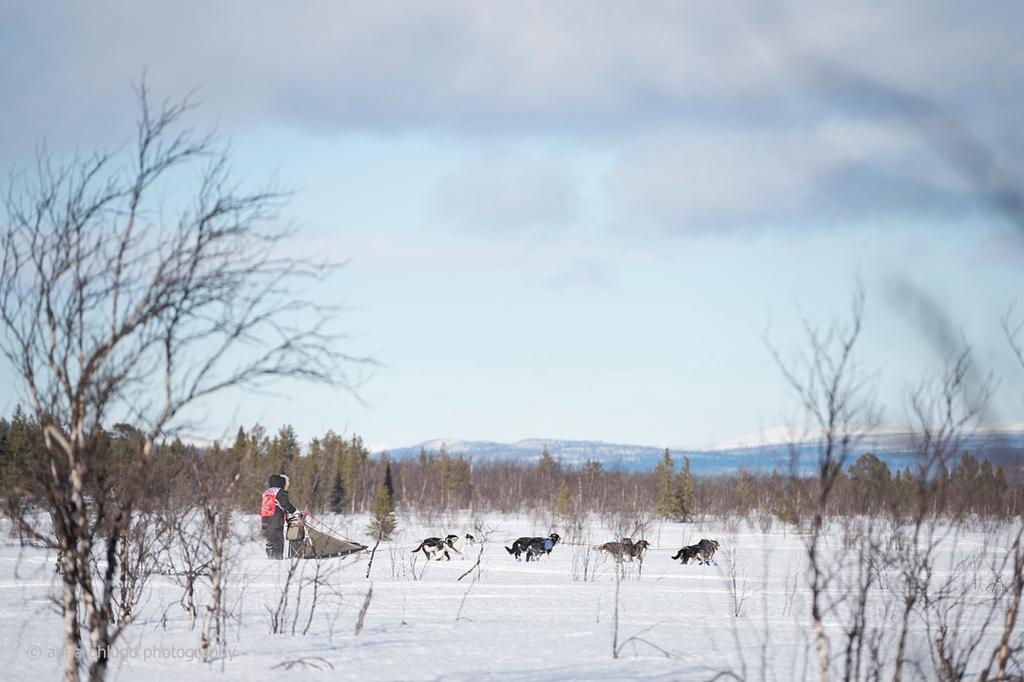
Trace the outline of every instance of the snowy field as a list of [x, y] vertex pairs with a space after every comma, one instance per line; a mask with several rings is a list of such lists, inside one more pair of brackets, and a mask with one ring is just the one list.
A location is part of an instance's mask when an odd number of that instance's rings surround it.
[[[532, 517], [491, 515], [474, 521], [467, 516], [442, 518], [429, 525], [401, 517], [397, 539], [378, 548], [370, 581], [366, 579], [367, 557], [297, 562], [288, 603], [281, 608], [280, 597], [291, 563], [265, 560], [254, 517], [244, 522], [247, 539], [239, 545], [229, 582], [226, 648], [213, 664], [196, 661], [199, 636], [179, 602], [183, 590], [169, 577], [156, 575], [136, 620], [114, 650], [110, 676], [114, 680], [263, 679], [273, 667], [289, 671], [274, 675], [330, 680], [705, 680], [727, 671], [741, 678], [796, 680], [817, 678], [811, 635], [803, 539], [792, 528], [761, 530], [744, 521], [711, 520], [698, 524], [653, 523], [645, 536], [653, 544], [642, 565], [628, 565], [619, 586], [618, 658], [612, 657], [617, 569], [589, 547], [617, 536], [596, 517], [575, 533]], [[54, 555], [22, 547], [5, 532], [0, 557], [0, 637], [4, 644], [0, 660], [7, 679], [57, 679], [60, 673], [61, 623], [57, 603], [60, 585], [53, 571]], [[951, 579], [969, 588], [969, 600], [958, 627], [975, 632], [993, 582], [992, 565], [1002, 531], [963, 531], [942, 541], [935, 580]], [[469, 550], [467, 558], [429, 563], [411, 551], [422, 536], [474, 532], [474, 524], [488, 531], [489, 540]], [[555, 529], [567, 540], [537, 563], [518, 563], [502, 548], [520, 535], [545, 535]], [[877, 567], [880, 591], [867, 612], [874, 623], [895, 622], [897, 578]], [[669, 559], [679, 547], [704, 537], [720, 540], [717, 566], [682, 565]], [[909, 659], [928, 671], [927, 623], [912, 623]], [[366, 543], [365, 518], [326, 519], [348, 536]], [[829, 551], [842, 552], [844, 530], [837, 525], [828, 538]], [[480, 571], [458, 581], [483, 547]], [[373, 591], [358, 635], [356, 625], [371, 582]], [[842, 625], [833, 615], [830, 626], [837, 648]], [[320, 567], [315, 609], [310, 613], [316, 566]], [[271, 633], [274, 611], [284, 632]], [[835, 589], [841, 591], [844, 577], [838, 576]]]

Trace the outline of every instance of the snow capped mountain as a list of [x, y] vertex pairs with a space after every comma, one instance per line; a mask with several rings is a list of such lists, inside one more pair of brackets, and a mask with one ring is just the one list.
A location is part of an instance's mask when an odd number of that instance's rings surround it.
[[456, 439], [434, 439], [410, 447], [394, 449], [387, 454], [396, 459], [417, 457], [421, 449], [437, 454], [442, 445], [449, 454], [466, 456], [476, 461], [504, 461], [529, 462], [538, 460], [546, 446], [552, 456], [568, 465], [578, 465], [590, 460], [596, 460], [607, 466], [619, 465], [628, 468], [660, 459], [663, 449], [651, 446], [613, 444], [596, 441], [581, 441], [550, 439], [528, 439], [512, 443], [503, 443], [488, 441], [468, 441]]
[[[387, 450], [387, 455], [396, 460], [417, 458], [421, 449], [436, 455], [443, 447], [450, 455], [460, 455], [476, 463], [499, 462], [534, 462], [539, 460], [544, 449], [565, 466], [579, 466], [589, 461], [597, 461], [607, 468], [627, 470], [644, 470], [654, 468], [663, 456], [664, 448], [658, 446], [610, 443], [589, 440], [527, 439], [512, 443], [453, 439], [432, 439], [412, 446]], [[819, 446], [814, 440], [792, 444], [783, 439], [767, 439], [757, 444], [742, 440], [706, 448], [668, 448], [677, 464], [689, 456], [692, 472], [706, 475], [735, 472], [742, 469], [754, 471], [788, 470], [795, 458], [798, 470], [808, 471], [815, 460]], [[987, 431], [964, 436], [957, 448], [997, 463], [1010, 463], [1024, 461], [1024, 431]], [[886, 429], [874, 432], [862, 439], [854, 450], [854, 458], [863, 452], [873, 452], [897, 470], [912, 465], [915, 460], [914, 440], [911, 434]]]

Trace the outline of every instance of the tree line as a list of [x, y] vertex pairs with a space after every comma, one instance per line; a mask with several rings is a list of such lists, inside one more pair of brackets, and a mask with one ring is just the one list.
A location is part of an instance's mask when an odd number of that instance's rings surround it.
[[[126, 476], [144, 434], [132, 425], [118, 424], [103, 430], [97, 450], [102, 455], [91, 469], [87, 487], [94, 501], [109, 495], [116, 499], [122, 485], [142, 486], [145, 507], [190, 505], [196, 496], [196, 475], [218, 481], [231, 471], [235, 482], [224, 491], [226, 505], [239, 513], [253, 513], [270, 473], [287, 473], [293, 495], [301, 507], [317, 514], [373, 512], [382, 488], [387, 492], [387, 507], [401, 513], [430, 513], [460, 510], [515, 512], [546, 511], [562, 517], [591, 513], [622, 512], [683, 522], [698, 516], [751, 516], [798, 524], [816, 507], [816, 478], [778, 470], [698, 476], [692, 473], [688, 457], [674, 457], [668, 449], [653, 470], [629, 471], [606, 467], [596, 459], [570, 467], [544, 449], [533, 462], [475, 462], [461, 454], [421, 450], [415, 458], [396, 459], [371, 454], [358, 435], [346, 437], [330, 431], [311, 439], [304, 448], [296, 429], [286, 424], [271, 434], [264, 426], [240, 427], [230, 445], [217, 441], [201, 446], [174, 439], [156, 444], [145, 471]], [[899, 518], [912, 513], [914, 500], [927, 496], [930, 516], [960, 518], [972, 515], [1005, 518], [1022, 514], [1024, 487], [1019, 471], [1008, 472], [982, 455], [965, 452], [937, 471], [892, 470], [882, 458], [865, 451], [837, 475], [826, 512], [832, 516], [887, 515]], [[0, 419], [0, 485], [8, 513], [16, 518], [27, 504], [45, 508], [46, 479], [44, 431], [33, 417], [18, 407], [10, 418]]]

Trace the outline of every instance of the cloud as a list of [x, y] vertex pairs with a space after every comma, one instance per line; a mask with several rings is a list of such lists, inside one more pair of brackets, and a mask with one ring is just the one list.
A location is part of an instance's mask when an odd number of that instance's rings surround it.
[[772, 224], [817, 224], [873, 218], [896, 214], [920, 216], [932, 212], [948, 214], [971, 206], [972, 185], [940, 160], [935, 151], [915, 137], [903, 123], [829, 120], [802, 130], [753, 130], [715, 131], [687, 129], [655, 134], [624, 150], [605, 181], [613, 210], [613, 224], [619, 229], [642, 229], [677, 232]]
[[[129, 86], [147, 68], [156, 94], [177, 96], [199, 86], [196, 126], [213, 120], [232, 135], [275, 125], [305, 134], [427, 135], [471, 148], [482, 138], [502, 137], [544, 145], [554, 138], [592, 145], [619, 159], [606, 184], [615, 224], [677, 231], [780, 221], [860, 218], [912, 209], [919, 212], [956, 210], [981, 196], [1024, 216], [1018, 197], [999, 190], [1006, 181], [977, 181], [1009, 166], [1011, 179], [1021, 176], [1011, 157], [1020, 150], [1001, 137], [1024, 104], [1019, 84], [1024, 68], [1024, 46], [1017, 37], [1024, 6], [1012, 0], [998, 0], [978, 9], [947, 0], [866, 7], [837, 3], [684, 3], [656, 0], [639, 8], [619, 2], [514, 3], [422, 2], [355, 4], [312, 0], [298, 5], [242, 0], [169, 4], [103, 1], [65, 5], [7, 3], [0, 8], [0, 91], [4, 96], [4, 126], [0, 128], [0, 158], [26, 159], [42, 134], [58, 152], [120, 143], [136, 117]], [[571, 170], [546, 158], [487, 158], [468, 161], [438, 184], [430, 199], [430, 210], [464, 229], [550, 231], [574, 219], [580, 199]], [[959, 121], [1000, 158], [980, 164], [959, 145], [936, 155], [934, 135], [912, 128], [935, 113], [924, 101]], [[965, 191], [947, 169], [975, 174]]]
[[268, 122], [313, 130], [501, 132], [544, 131], [565, 134], [628, 131], [687, 120], [731, 125], [790, 120], [803, 114], [793, 103], [812, 91], [831, 100], [865, 102], [863, 80], [836, 77], [836, 70], [819, 68], [821, 62], [849, 65], [866, 79], [948, 96], [977, 91], [979, 82], [1019, 104], [1019, 78], [1024, 56], [1015, 31], [1024, 12], [1018, 2], [995, 2], [965, 11], [958, 2], [904, 3], [868, 8], [841, 4], [772, 2], [740, 7], [727, 3], [649, 2], [640, 8], [617, 2], [520, 3], [418, 2], [360, 4], [313, 1], [296, 5], [245, 1], [126, 4], [111, 0], [72, 5], [8, 4], [0, 10], [0, 42], [5, 65], [0, 80], [6, 106], [0, 152], [44, 132], [66, 131], [74, 139], [123, 119], [121, 94], [146, 66], [158, 91], [177, 95], [199, 85], [210, 115], [231, 125]]
[[537, 157], [492, 154], [467, 160], [437, 183], [428, 199], [432, 209], [441, 219], [466, 230], [483, 231], [497, 231], [562, 230], [575, 219], [578, 201], [576, 181], [568, 164]]

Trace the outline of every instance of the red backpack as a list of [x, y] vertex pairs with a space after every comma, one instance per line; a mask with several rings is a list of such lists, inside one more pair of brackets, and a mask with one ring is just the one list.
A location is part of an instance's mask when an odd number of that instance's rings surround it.
[[263, 493], [260, 511], [260, 517], [271, 517], [275, 515], [278, 506], [277, 499], [277, 494], [281, 488], [273, 487], [268, 489]]

